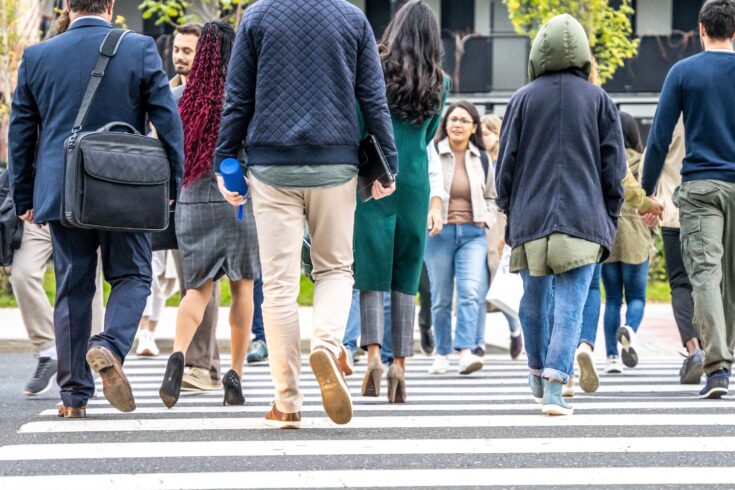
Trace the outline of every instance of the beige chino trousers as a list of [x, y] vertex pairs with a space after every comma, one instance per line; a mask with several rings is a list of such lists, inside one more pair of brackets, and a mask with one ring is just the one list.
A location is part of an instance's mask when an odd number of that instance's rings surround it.
[[[37, 352], [45, 350], [55, 346], [55, 338], [52, 307], [44, 290], [44, 277], [48, 262], [52, 254], [52, 246], [51, 237], [48, 225], [40, 226], [24, 223], [23, 236], [20, 248], [14, 252], [10, 280], [13, 290], [28, 336]], [[103, 324], [103, 298], [101, 269], [98, 261], [97, 279], [96, 284], [97, 289], [92, 304], [92, 336], [102, 331]]]
[[263, 282], [264, 301], [262, 307], [265, 331], [269, 352], [269, 364], [276, 392], [275, 403], [278, 410], [285, 413], [299, 412], [304, 398], [298, 389], [301, 369], [300, 330], [297, 300], [300, 286], [301, 263], [300, 256], [305, 221], [310, 231], [312, 247], [313, 277], [315, 281], [311, 349], [322, 346], [339, 356], [352, 298], [353, 274], [353, 234], [356, 203], [356, 177], [345, 184], [329, 188], [303, 189], [276, 188], [259, 181], [250, 175], [250, 183], [259, 242]]

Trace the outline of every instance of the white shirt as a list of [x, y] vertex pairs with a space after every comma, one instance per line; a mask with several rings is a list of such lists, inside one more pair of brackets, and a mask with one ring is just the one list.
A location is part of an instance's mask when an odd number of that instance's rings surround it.
[[104, 18], [100, 16], [96, 15], [85, 15], [87, 16], [82, 16], [75, 19], [71, 22], [70, 27], [75, 23], [80, 20], [85, 19], [97, 19], [109, 24], [109, 22]]

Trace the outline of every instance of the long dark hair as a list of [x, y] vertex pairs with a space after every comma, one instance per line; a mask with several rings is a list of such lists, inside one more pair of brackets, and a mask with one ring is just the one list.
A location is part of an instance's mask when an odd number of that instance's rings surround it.
[[638, 126], [636, 120], [630, 114], [621, 111], [620, 114], [621, 123], [623, 131], [625, 145], [626, 149], [632, 149], [639, 153], [642, 153], [644, 149]]
[[216, 144], [224, 102], [225, 83], [235, 32], [226, 21], [213, 21], [205, 24], [197, 46], [194, 62], [179, 107], [183, 125], [185, 138], [184, 142], [185, 158], [183, 186], [187, 186], [210, 171]]
[[387, 96], [390, 109], [397, 117], [420, 124], [434, 116], [440, 109], [444, 80], [444, 75], [441, 68], [442, 47], [437, 19], [431, 8], [420, 0], [412, 0], [402, 7], [388, 25], [380, 42], [380, 55], [386, 82]]
[[468, 101], [464, 100], [461, 100], [451, 105], [447, 109], [441, 122], [436, 141], [440, 141], [444, 139], [448, 138], [447, 126], [449, 117], [453, 111], [459, 108], [463, 109], [469, 113], [475, 125], [477, 126], [476, 130], [470, 137], [470, 143], [483, 152], [485, 149], [484, 141], [482, 137], [482, 128], [480, 116], [478, 111], [474, 105]]

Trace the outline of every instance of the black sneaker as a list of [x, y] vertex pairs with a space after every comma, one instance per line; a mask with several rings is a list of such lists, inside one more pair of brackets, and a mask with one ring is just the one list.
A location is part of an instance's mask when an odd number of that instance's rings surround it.
[[25, 387], [23, 393], [27, 396], [34, 396], [47, 392], [53, 385], [56, 378], [58, 362], [57, 361], [48, 357], [39, 357], [37, 367], [32, 377]]
[[475, 356], [483, 358], [484, 357], [486, 353], [483, 347], [477, 346], [479, 347], [475, 347], [471, 352]]
[[428, 327], [420, 326], [420, 333], [421, 349], [425, 355], [430, 355], [433, 353], [435, 346], [432, 328]]
[[728, 392], [730, 371], [726, 369], [721, 369], [707, 375], [707, 380], [704, 388], [699, 392], [700, 398], [707, 399], [718, 399], [727, 394]]
[[520, 333], [516, 336], [511, 336], [510, 347], [510, 355], [513, 360], [517, 359], [523, 351], [523, 340]]
[[680, 370], [680, 384], [699, 384], [703, 373], [704, 365], [704, 353], [701, 349], [697, 349], [693, 354], [685, 359]]

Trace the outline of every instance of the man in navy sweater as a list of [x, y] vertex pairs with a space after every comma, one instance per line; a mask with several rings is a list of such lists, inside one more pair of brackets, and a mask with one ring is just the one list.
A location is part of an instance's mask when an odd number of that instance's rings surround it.
[[735, 87], [735, 53], [733, 49], [735, 34], [735, 0], [709, 0], [699, 13], [700, 34], [706, 51], [678, 63], [671, 69], [665, 81], [648, 143], [642, 184], [648, 195], [653, 194], [672, 138], [672, 133], [679, 117], [683, 111], [687, 154], [682, 167], [682, 186], [674, 193], [674, 201], [680, 209], [682, 249], [685, 265], [693, 287], [694, 307], [694, 323], [704, 340], [707, 383], [700, 393], [701, 398], [719, 398], [727, 393], [735, 343]]
[[[245, 141], [262, 268], [264, 300], [262, 310], [269, 350], [269, 362], [276, 390], [275, 404], [266, 416], [266, 424], [282, 428], [299, 428], [302, 399], [298, 384], [301, 366], [298, 305], [300, 254], [305, 222], [311, 234], [315, 289], [310, 364], [320, 386], [325, 413], [336, 423], [345, 424], [352, 418], [352, 402], [343, 375], [351, 373], [342, 344], [352, 296], [353, 233], [360, 126], [357, 115], [358, 104], [364, 117], [367, 131], [376, 136], [393, 171], [397, 173], [398, 163], [383, 75], [374, 34], [363, 13], [344, 0], [261, 0], [247, 9], [237, 35], [228, 72], [226, 100], [215, 159], [215, 170], [223, 159], [235, 157]], [[226, 191], [219, 177], [220, 191], [231, 204], [240, 205], [244, 197]], [[396, 187], [384, 188], [377, 181], [373, 186], [373, 198], [388, 196]]]

